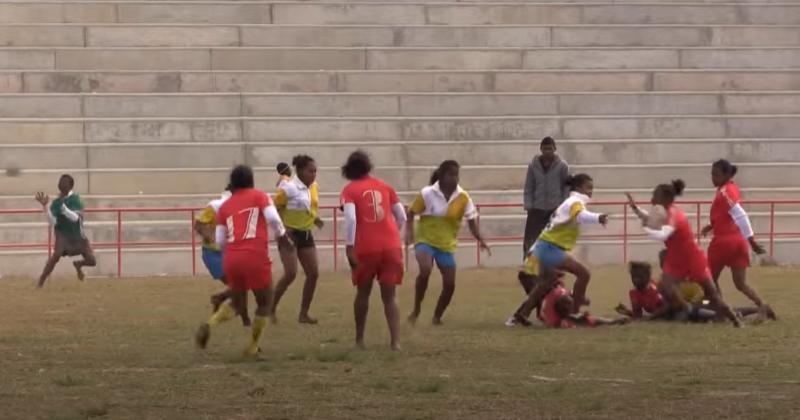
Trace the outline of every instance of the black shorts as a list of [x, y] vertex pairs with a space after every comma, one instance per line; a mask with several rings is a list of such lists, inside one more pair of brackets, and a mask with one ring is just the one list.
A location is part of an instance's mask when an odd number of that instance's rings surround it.
[[80, 255], [85, 257], [92, 256], [93, 254], [89, 241], [85, 238], [73, 238], [56, 231], [55, 232], [54, 254], [60, 257], [71, 257]]
[[287, 228], [287, 233], [292, 240], [296, 249], [302, 249], [311, 248], [315, 247], [315, 243], [313, 235], [311, 230], [305, 231], [296, 230]]

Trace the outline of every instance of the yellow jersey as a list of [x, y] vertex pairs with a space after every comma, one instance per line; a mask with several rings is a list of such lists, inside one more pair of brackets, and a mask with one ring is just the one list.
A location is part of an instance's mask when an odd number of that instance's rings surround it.
[[580, 224], [599, 223], [599, 214], [593, 213], [587, 210], [586, 205], [590, 200], [589, 196], [573, 191], [570, 195], [555, 211], [552, 216], [550, 221], [540, 236], [539, 239], [553, 244], [567, 251], [572, 250], [575, 246], [580, 233]]
[[421, 215], [416, 231], [416, 242], [426, 244], [445, 252], [454, 252], [457, 247], [457, 237], [461, 227], [463, 219], [472, 220], [478, 216], [477, 210], [468, 193], [459, 186], [449, 199], [445, 198], [444, 194], [441, 190], [438, 181], [432, 185], [423, 188], [410, 205], [409, 212]]
[[[195, 223], [206, 226], [204, 227], [211, 230], [209, 231], [213, 233], [217, 225], [216, 220], [216, 213], [225, 201], [230, 197], [230, 193], [226, 192], [220, 199], [212, 200], [195, 218]], [[213, 239], [209, 240], [204, 238], [202, 242], [202, 247], [205, 248], [216, 251], [220, 251], [220, 248]]]
[[318, 214], [319, 198], [318, 185], [315, 181], [312, 185], [307, 186], [296, 177], [287, 179], [283, 179], [279, 184], [275, 198], [275, 204], [285, 226], [292, 229], [300, 231], [308, 231], [312, 229]]

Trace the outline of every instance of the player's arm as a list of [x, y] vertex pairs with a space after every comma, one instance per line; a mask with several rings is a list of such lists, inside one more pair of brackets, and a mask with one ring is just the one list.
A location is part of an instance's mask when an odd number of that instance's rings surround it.
[[43, 212], [50, 225], [55, 225], [56, 221], [56, 217], [52, 213], [48, 207], [49, 201], [49, 196], [43, 192], [37, 192], [35, 196], [36, 201], [42, 204]]
[[643, 229], [650, 239], [657, 241], [665, 242], [674, 234], [675, 230], [674, 222], [670, 217], [670, 220], [659, 229], [653, 229], [643, 225]]
[[645, 210], [640, 208], [636, 203], [631, 194], [626, 192], [625, 194], [628, 200], [628, 204], [631, 209], [643, 223], [646, 221], [649, 215], [649, 213]]
[[581, 203], [574, 203], [570, 210], [570, 215], [577, 223], [582, 225], [593, 224], [600, 224], [604, 226], [608, 223], [608, 215], [604, 214], [596, 213], [590, 211]]
[[281, 219], [276, 207], [272, 203], [268, 203], [265, 207], [262, 208], [262, 213], [271, 229], [276, 237], [280, 240], [286, 240], [286, 230]]
[[356, 234], [357, 223], [356, 208], [355, 203], [351, 202], [348, 202], [343, 205], [343, 211], [345, 222], [345, 233], [346, 255], [351, 268], [355, 267], [357, 263], [355, 256], [354, 249]]
[[659, 307], [651, 313], [644, 318], [648, 320], [660, 319], [665, 317], [672, 309], [670, 304], [667, 299], [664, 299]]
[[729, 210], [730, 215], [734, 221], [743, 237], [747, 239], [751, 247], [756, 253], [761, 254], [765, 252], [762, 246], [755, 241], [754, 232], [748, 215], [740, 203], [735, 203]]
[[465, 210], [464, 217], [467, 221], [470, 232], [477, 241], [481, 249], [486, 250], [491, 257], [491, 249], [482, 236], [477, 222], [478, 218], [478, 211], [471, 198], [468, 198]]
[[408, 206], [407, 215], [407, 226], [405, 238], [406, 245], [410, 245], [414, 243], [415, 239], [414, 224], [415, 216], [423, 213], [426, 207], [425, 204], [424, 199], [421, 193], [418, 193], [412, 203]]
[[75, 196], [71, 196], [77, 199], [73, 200], [65, 199], [62, 202], [60, 210], [61, 214], [71, 222], [75, 223], [81, 219], [82, 215], [83, 207], [83, 203]]
[[390, 198], [391, 208], [397, 227], [401, 233], [406, 224], [407, 218], [406, 210], [399, 198], [395, 190], [391, 186], [389, 192]]
[[535, 187], [535, 177], [534, 164], [532, 161], [528, 166], [528, 168], [524, 188], [524, 193], [523, 197], [524, 205], [525, 210], [532, 210], [534, 205]]
[[227, 226], [223, 224], [217, 224], [215, 231], [215, 242], [219, 247], [222, 251], [224, 249], [227, 243], [227, 239], [228, 235]]

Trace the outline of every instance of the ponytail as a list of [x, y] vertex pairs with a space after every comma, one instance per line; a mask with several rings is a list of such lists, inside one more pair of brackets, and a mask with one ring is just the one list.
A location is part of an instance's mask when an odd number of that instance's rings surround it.
[[574, 175], [570, 175], [567, 179], [565, 184], [569, 187], [571, 191], [577, 190], [587, 182], [594, 181], [590, 175], [583, 173]]
[[674, 196], [675, 197], [681, 196], [683, 194], [685, 187], [685, 183], [682, 179], [679, 179], [671, 181], [671, 186], [673, 190]]

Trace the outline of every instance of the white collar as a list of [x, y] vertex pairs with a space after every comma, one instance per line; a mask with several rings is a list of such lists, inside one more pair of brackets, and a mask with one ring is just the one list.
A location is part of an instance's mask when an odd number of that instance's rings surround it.
[[591, 198], [588, 196], [577, 191], [572, 191], [569, 196], [575, 197], [585, 204], [590, 202]]
[[[464, 192], [464, 190], [459, 186], [461, 185], [457, 185], [455, 190], [448, 200], [447, 199], [448, 204]], [[439, 181], [436, 181], [431, 187], [433, 191], [437, 193], [443, 198], [445, 197], [443, 192], [440, 187]]]
[[309, 186], [308, 186], [304, 183], [296, 176], [293, 176], [290, 182], [292, 182], [298, 189], [303, 190], [309, 189]]

